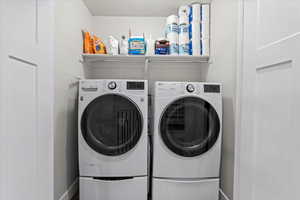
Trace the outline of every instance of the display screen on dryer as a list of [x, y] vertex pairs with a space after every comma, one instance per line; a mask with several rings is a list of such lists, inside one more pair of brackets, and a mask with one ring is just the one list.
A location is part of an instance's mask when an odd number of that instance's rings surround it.
[[127, 82], [127, 90], [144, 90], [145, 88], [145, 83], [143, 82]]

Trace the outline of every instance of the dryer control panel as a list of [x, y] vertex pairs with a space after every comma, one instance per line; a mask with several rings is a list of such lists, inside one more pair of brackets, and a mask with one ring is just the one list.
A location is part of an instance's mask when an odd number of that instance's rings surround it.
[[148, 90], [147, 81], [143, 80], [112, 80], [105, 79], [99, 80], [93, 80], [89, 79], [91, 80], [84, 80], [80, 81], [79, 88], [81, 93], [88, 95], [94, 95], [108, 93], [123, 93], [127, 95], [129, 94], [138, 95], [143, 95], [148, 92], [146, 91]]
[[128, 81], [127, 84], [127, 90], [145, 90], [145, 82], [133, 81]]
[[94, 92], [98, 91], [98, 84], [94, 82], [88, 81], [82, 81], [80, 84], [80, 89], [85, 92]]

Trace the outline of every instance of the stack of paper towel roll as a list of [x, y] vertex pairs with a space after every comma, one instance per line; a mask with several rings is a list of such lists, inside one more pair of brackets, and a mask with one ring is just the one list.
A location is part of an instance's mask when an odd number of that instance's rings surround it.
[[179, 55], [189, 55], [189, 19], [190, 7], [187, 5], [183, 6], [182, 5], [179, 9], [178, 16], [179, 14]]
[[179, 51], [179, 44], [178, 46], [179, 38], [179, 32], [178, 23], [179, 21], [178, 16], [174, 15], [172, 15], [167, 18], [166, 36], [168, 41], [169, 41], [170, 45], [170, 52], [169, 50], [170, 55], [178, 55]]
[[190, 42], [189, 45], [190, 50], [189, 54], [192, 55], [197, 56], [201, 55], [205, 56], [209, 56], [210, 48], [210, 4], [205, 4], [195, 3], [190, 6], [189, 19], [190, 24], [189, 29], [190, 34], [189, 35]]

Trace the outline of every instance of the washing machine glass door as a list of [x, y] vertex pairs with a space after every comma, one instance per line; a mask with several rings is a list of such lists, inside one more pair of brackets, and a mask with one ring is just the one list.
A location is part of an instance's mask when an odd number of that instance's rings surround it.
[[168, 105], [164, 111], [161, 118], [160, 123], [160, 134], [165, 144], [170, 150], [178, 155], [186, 157], [191, 157], [198, 156], [207, 152], [213, 147], [217, 140], [220, 134], [220, 120], [216, 111], [211, 104], [200, 98], [192, 97], [186, 97], [177, 100]]
[[124, 96], [113, 94], [109, 94], [97, 98], [90, 103], [85, 110], [82, 116], [81, 123], [82, 134], [85, 140], [90, 147], [99, 153], [110, 156], [116, 156], [121, 155], [131, 150], [138, 142], [142, 134], [143, 120], [141, 112], [135, 103], [128, 98]]

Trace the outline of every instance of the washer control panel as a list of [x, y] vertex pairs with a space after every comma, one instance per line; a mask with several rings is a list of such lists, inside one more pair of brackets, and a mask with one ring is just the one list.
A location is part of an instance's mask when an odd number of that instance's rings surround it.
[[221, 94], [222, 92], [222, 88], [221, 84], [217, 83], [213, 83], [195, 82], [165, 82], [161, 81], [163, 82], [156, 82], [155, 89], [155, 96], [160, 97], [176, 96], [181, 95], [205, 95], [207, 94], [211, 95], [216, 94]]
[[113, 90], [117, 88], [117, 83], [114, 81], [112, 81], [108, 83], [108, 89]]
[[195, 90], [195, 86], [193, 84], [189, 84], [186, 86], [186, 89], [189, 93], [193, 93]]
[[221, 89], [220, 85], [206, 84], [204, 86], [204, 92], [207, 93], [221, 93]]

